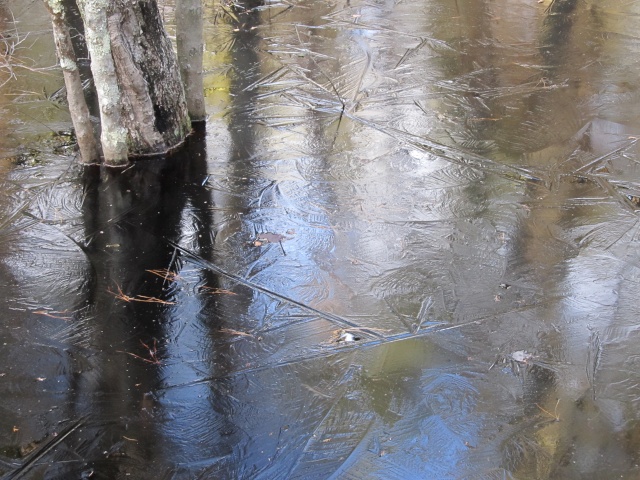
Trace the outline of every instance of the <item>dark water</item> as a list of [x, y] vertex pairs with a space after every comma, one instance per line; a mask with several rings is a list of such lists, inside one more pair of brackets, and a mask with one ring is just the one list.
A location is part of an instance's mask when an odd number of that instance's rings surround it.
[[[0, 474], [2, 478], [191, 479], [640, 479], [640, 336], [639, 323], [640, 95], [640, 2], [605, 0], [536, 0], [315, 1], [240, 4], [205, 2], [208, 121], [179, 156], [140, 163], [125, 171], [82, 170], [54, 132], [70, 127], [65, 109], [50, 96], [63, 84], [57, 71], [16, 70], [18, 78], [3, 87], [0, 152], [0, 313]], [[55, 63], [46, 18], [39, 2], [0, 2], [4, 31], [12, 11], [29, 40], [15, 58], [33, 67]], [[169, 24], [173, 9], [163, 6]]]

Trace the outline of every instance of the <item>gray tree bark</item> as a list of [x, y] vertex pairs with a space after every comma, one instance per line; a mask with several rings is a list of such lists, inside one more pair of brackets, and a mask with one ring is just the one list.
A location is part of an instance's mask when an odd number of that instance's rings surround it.
[[69, 27], [65, 17], [65, 12], [59, 1], [53, 0], [45, 0], [45, 4], [51, 15], [55, 45], [64, 77], [69, 109], [80, 152], [81, 162], [86, 163], [97, 163], [100, 159], [100, 152], [98, 144], [90, 118], [89, 110], [85, 99], [76, 56], [69, 31]]
[[184, 84], [188, 109], [192, 122], [204, 121], [206, 117], [203, 78], [203, 52], [204, 48], [203, 25], [203, 15], [202, 0], [176, 0], [176, 11], [175, 9], [177, 50], [181, 76]]
[[79, 0], [78, 5], [82, 11], [85, 27], [85, 37], [91, 60], [91, 70], [96, 88], [100, 110], [101, 131], [101, 142], [105, 164], [116, 166], [128, 163], [127, 131], [122, 121], [122, 96], [112, 56], [111, 45], [111, 40], [109, 35], [108, 22], [110, 0]]
[[[171, 149], [181, 144], [191, 130], [184, 91], [175, 54], [170, 40], [166, 32], [155, 0], [111, 0], [117, 15], [110, 19], [110, 25], [113, 43], [123, 47], [113, 51], [121, 85], [129, 78], [136, 88], [126, 88], [125, 118], [129, 131], [135, 133], [130, 150], [137, 155], [157, 154]], [[147, 113], [151, 110], [153, 114], [153, 123], [139, 122], [135, 110]], [[155, 137], [146, 129], [151, 129], [161, 136], [163, 143], [154, 145]]]

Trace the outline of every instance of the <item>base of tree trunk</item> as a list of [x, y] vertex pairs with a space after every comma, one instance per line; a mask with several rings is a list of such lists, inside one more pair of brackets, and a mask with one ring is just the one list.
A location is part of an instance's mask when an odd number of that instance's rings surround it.
[[[101, 159], [106, 166], [127, 166], [130, 159], [165, 155], [179, 148], [191, 130], [191, 126], [184, 89], [176, 57], [170, 40], [164, 28], [156, 0], [76, 0], [84, 23], [84, 35], [91, 62], [90, 66], [99, 103]], [[63, 21], [69, 12], [66, 3], [59, 0], [45, 0], [50, 9], [54, 23]], [[88, 122], [77, 109], [70, 108], [78, 138], [86, 136]], [[77, 103], [79, 82], [69, 81], [67, 85], [70, 106]], [[97, 154], [80, 145], [83, 161], [98, 164]], [[70, 54], [58, 46], [58, 54], [64, 67]]]

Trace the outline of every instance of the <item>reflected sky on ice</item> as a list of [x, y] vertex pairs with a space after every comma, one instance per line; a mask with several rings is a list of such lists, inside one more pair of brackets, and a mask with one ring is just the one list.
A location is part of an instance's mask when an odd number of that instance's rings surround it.
[[[184, 151], [167, 159], [139, 162], [123, 172], [80, 167], [52, 133], [70, 127], [65, 109], [49, 97], [62, 83], [60, 76], [19, 75], [0, 101], [4, 137], [0, 142], [0, 283], [3, 287], [0, 362], [0, 472], [3, 478], [101, 478], [358, 479], [637, 478], [640, 442], [638, 309], [635, 295], [640, 276], [638, 249], [640, 195], [637, 38], [640, 5], [636, 2], [553, 0], [357, 1], [205, 3], [205, 90], [209, 116], [206, 126], [193, 133]], [[31, 59], [45, 66], [52, 58], [45, 13], [34, 4], [31, 13], [14, 8], [22, 27], [34, 31]], [[171, 30], [172, 5], [161, 6]], [[5, 19], [16, 1], [0, 6]]]

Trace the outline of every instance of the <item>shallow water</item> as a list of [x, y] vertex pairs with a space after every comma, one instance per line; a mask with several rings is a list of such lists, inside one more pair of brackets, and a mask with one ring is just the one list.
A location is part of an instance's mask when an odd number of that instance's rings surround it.
[[[640, 349], [636, 289], [640, 281], [640, 188], [639, 3], [613, 1], [409, 0], [401, 1], [313, 1], [228, 4], [205, 2], [208, 124], [192, 136], [184, 152], [166, 160], [144, 161], [121, 173], [81, 168], [55, 132], [70, 128], [65, 108], [49, 98], [63, 84], [58, 71], [17, 71], [18, 78], [3, 87], [0, 150], [0, 313], [0, 473], [2, 478], [321, 479], [558, 479], [638, 478], [640, 474]], [[22, 33], [30, 32], [29, 48], [18, 52], [30, 66], [49, 66], [55, 61], [41, 2], [0, 3], [3, 19], [12, 9]], [[172, 6], [163, 6], [166, 22], [171, 25]]]

